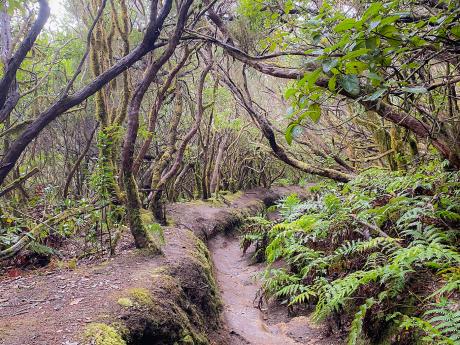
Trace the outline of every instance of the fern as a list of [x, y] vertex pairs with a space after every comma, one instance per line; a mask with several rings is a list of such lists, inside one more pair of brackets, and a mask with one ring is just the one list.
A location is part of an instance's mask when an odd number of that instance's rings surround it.
[[357, 271], [349, 274], [345, 277], [334, 281], [324, 287], [320, 293], [316, 309], [312, 318], [318, 321], [324, 319], [334, 311], [338, 311], [344, 304], [348, 302], [352, 294], [360, 287], [369, 283], [376, 281], [383, 276], [384, 272], [383, 268], [379, 268], [368, 271]]
[[54, 249], [50, 247], [39, 243], [35, 241], [33, 241], [28, 245], [28, 249], [37, 254], [42, 255], [50, 256], [55, 254], [56, 253]]
[[407, 330], [412, 329], [418, 329], [424, 333], [420, 340], [426, 344], [453, 345], [458, 345], [450, 339], [443, 336], [439, 330], [430, 323], [418, 317], [410, 316], [406, 315], [402, 315], [402, 321], [400, 324], [400, 328]]
[[348, 339], [348, 345], [357, 345], [361, 343], [360, 338], [362, 334], [363, 325], [363, 321], [365, 317], [367, 312], [376, 302], [373, 298], [368, 298], [366, 302], [359, 307], [358, 311], [355, 315], [352, 322]]
[[440, 333], [444, 337], [451, 340], [454, 343], [460, 343], [460, 310], [455, 310], [455, 308], [458, 308], [458, 304], [453, 303], [447, 300], [448, 299], [443, 299], [439, 304], [433, 304], [434, 308], [427, 311], [424, 315], [428, 322], [434, 326]]
[[425, 312], [421, 318], [407, 315], [402, 315], [402, 321], [399, 327], [407, 329], [412, 328], [421, 330], [424, 334], [421, 339], [424, 343], [431, 344], [434, 342], [437, 344], [443, 344], [456, 345], [460, 343], [460, 311], [453, 309], [459, 305], [457, 305], [445, 299], [444, 299], [439, 303], [431, 305], [433, 308]]
[[450, 293], [456, 291], [456, 292], [460, 292], [460, 267], [450, 267], [448, 268], [440, 271], [439, 274], [441, 274], [444, 278], [446, 280], [446, 284], [444, 285], [429, 297], [440, 296], [446, 293]]
[[[418, 331], [400, 336], [419, 341], [443, 344], [460, 344], [459, 326], [460, 318], [458, 307], [451, 303], [442, 306], [433, 304], [433, 299], [439, 296], [453, 296], [460, 292], [460, 254], [458, 250], [458, 232], [452, 225], [460, 220], [460, 173], [444, 173], [434, 164], [413, 173], [395, 172], [390, 173], [371, 168], [340, 188], [336, 185], [314, 187], [315, 200], [300, 201], [295, 195], [285, 198], [277, 206], [283, 217], [283, 221], [268, 230], [268, 245], [266, 251], [266, 260], [270, 263], [280, 260], [285, 267], [275, 269], [267, 268], [263, 278], [263, 289], [267, 295], [283, 300], [290, 305], [316, 303], [313, 319], [317, 321], [324, 320], [333, 314], [347, 314], [350, 327], [348, 344], [358, 344], [367, 339], [372, 342], [375, 335], [365, 334], [367, 327], [363, 328], [364, 319], [371, 307], [380, 310], [369, 321], [389, 328], [381, 331], [397, 332], [410, 328]], [[434, 294], [431, 288], [435, 284], [425, 284], [436, 274], [442, 277]], [[382, 232], [374, 230], [376, 225], [389, 236], [374, 236]], [[417, 310], [428, 310], [421, 316]], [[400, 328], [395, 327], [394, 320], [400, 323]]]

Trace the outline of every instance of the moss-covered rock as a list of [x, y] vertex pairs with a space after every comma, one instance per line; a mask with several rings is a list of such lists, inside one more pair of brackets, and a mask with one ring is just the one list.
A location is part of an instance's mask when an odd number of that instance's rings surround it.
[[220, 297], [218, 288], [213, 275], [213, 267], [210, 255], [206, 245], [196, 236], [190, 231], [184, 229], [183, 234], [186, 238], [189, 245], [185, 249], [187, 259], [180, 262], [171, 263], [170, 268], [171, 275], [175, 276], [180, 283], [184, 292], [189, 300], [196, 308], [200, 310], [202, 317], [206, 320], [205, 322], [209, 328], [214, 329], [218, 327], [220, 320], [220, 313], [222, 309], [222, 303]]
[[151, 296], [150, 291], [144, 288], [133, 288], [128, 290], [129, 296], [129, 298], [125, 298], [132, 301], [133, 301], [135, 305], [142, 307], [150, 307], [153, 305], [153, 301]]
[[84, 344], [101, 345], [125, 345], [127, 344], [120, 333], [113, 327], [106, 324], [100, 323], [90, 323], [86, 328], [84, 334]]
[[134, 305], [132, 300], [129, 298], [119, 298], [117, 302], [119, 305], [127, 308], [132, 307]]
[[[240, 196], [226, 196], [225, 205], [234, 200], [238, 199], [236, 207], [226, 207], [222, 201], [204, 203], [200, 201], [184, 204], [178, 214], [182, 216], [176, 222], [183, 225], [179, 227], [164, 227], [166, 241], [162, 265], [151, 271], [150, 279], [146, 278], [139, 286], [125, 290], [118, 299], [113, 315], [109, 317], [117, 320], [117, 324], [113, 323], [109, 326], [105, 324], [95, 324], [88, 327], [85, 339], [90, 339], [96, 344], [118, 345], [122, 344], [183, 345], [209, 345], [207, 335], [217, 330], [220, 325], [222, 305], [218, 288], [214, 279], [212, 262], [206, 244], [198, 237], [207, 238], [219, 232], [231, 231], [240, 224], [243, 218], [261, 211], [269, 203], [273, 193], [266, 193], [258, 197]], [[142, 210], [141, 215], [144, 225], [153, 222], [151, 212]], [[192, 209], [195, 207], [203, 209], [203, 205], [206, 212], [202, 211], [202, 217]], [[138, 255], [151, 255], [149, 251], [143, 251]], [[185, 218], [193, 220], [183, 224]]]

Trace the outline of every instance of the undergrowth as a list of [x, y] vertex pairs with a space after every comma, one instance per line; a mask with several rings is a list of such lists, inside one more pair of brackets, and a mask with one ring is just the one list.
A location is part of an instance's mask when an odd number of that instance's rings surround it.
[[312, 198], [302, 202], [295, 194], [282, 200], [276, 206], [281, 218], [277, 223], [261, 217], [251, 218], [243, 230], [243, 244], [246, 250], [252, 242], [257, 244], [256, 256], [267, 260], [268, 266], [263, 275], [263, 293], [268, 298], [276, 298], [289, 306], [290, 310], [313, 308], [313, 320], [326, 321], [348, 335], [348, 344], [460, 344], [460, 306], [458, 300], [460, 289], [460, 258], [459, 245], [460, 201], [459, 174], [443, 171], [441, 164], [433, 164], [411, 173], [381, 171], [377, 169], [369, 169], [347, 184], [320, 184], [311, 188]]

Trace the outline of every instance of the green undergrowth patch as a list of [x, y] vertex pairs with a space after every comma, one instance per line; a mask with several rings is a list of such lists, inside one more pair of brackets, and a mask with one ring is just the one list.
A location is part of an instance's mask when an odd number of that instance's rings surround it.
[[84, 335], [85, 340], [90, 344], [99, 345], [125, 345], [127, 344], [118, 330], [113, 327], [103, 323], [90, 323], [86, 328]]
[[275, 206], [283, 219], [275, 223], [263, 217], [250, 217], [243, 226], [242, 244], [244, 251], [255, 243], [257, 260], [265, 260], [269, 266], [263, 274], [263, 291], [266, 298], [277, 299], [286, 304], [291, 311], [312, 309], [314, 320], [328, 323], [331, 329], [348, 334], [348, 344], [460, 344], [460, 308], [458, 301], [460, 294], [460, 181], [458, 173], [444, 171], [441, 163], [434, 163], [424, 168], [410, 172], [392, 172], [370, 169], [346, 184], [324, 183], [312, 187], [312, 200], [302, 201], [294, 194], [283, 199]]

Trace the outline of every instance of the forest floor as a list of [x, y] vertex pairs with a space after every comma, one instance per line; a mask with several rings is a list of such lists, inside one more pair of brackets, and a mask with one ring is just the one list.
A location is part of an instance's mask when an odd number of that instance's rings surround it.
[[179, 254], [184, 240], [174, 227], [184, 227], [192, 230], [203, 239], [214, 238], [208, 241], [215, 267], [215, 273], [223, 299], [225, 326], [217, 337], [216, 345], [227, 344], [231, 345], [248, 344], [258, 345], [293, 344], [339, 344], [335, 339], [325, 338], [323, 329], [313, 325], [306, 316], [291, 318], [287, 317], [286, 310], [271, 306], [267, 311], [263, 312], [252, 305], [259, 288], [253, 276], [263, 270], [263, 265], [252, 265], [247, 257], [242, 257], [238, 239], [233, 235], [225, 235], [217, 225], [220, 218], [229, 214], [229, 209], [239, 209], [248, 206], [255, 198], [263, 199], [259, 192], [244, 194], [234, 200], [218, 206], [200, 202], [195, 203], [173, 204], [167, 210], [175, 225], [165, 230], [166, 243], [163, 249], [164, 255], [154, 257], [125, 245], [119, 249], [115, 257], [93, 264], [79, 264], [74, 270], [62, 269], [51, 266], [28, 272], [14, 278], [0, 277], [0, 345], [78, 345], [85, 325], [92, 322], [100, 322], [116, 311], [116, 301], [121, 297], [123, 291], [133, 286], [142, 287], [148, 282], [153, 270], [175, 260]]

